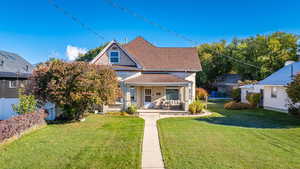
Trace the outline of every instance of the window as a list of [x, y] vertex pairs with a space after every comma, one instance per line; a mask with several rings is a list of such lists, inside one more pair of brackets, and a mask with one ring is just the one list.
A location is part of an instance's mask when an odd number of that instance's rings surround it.
[[151, 102], [152, 101], [152, 97], [151, 96], [152, 92], [151, 89], [145, 89], [145, 102]]
[[271, 98], [277, 98], [277, 88], [275, 87], [271, 87]]
[[15, 80], [13, 81], [9, 81], [9, 88], [16, 88], [17, 86], [17, 81]]
[[130, 88], [130, 94], [131, 102], [136, 102], [136, 89], [134, 88]]
[[110, 51], [110, 63], [113, 64], [118, 64], [120, 61], [119, 51]]
[[166, 100], [179, 100], [179, 90], [177, 89], [166, 89]]

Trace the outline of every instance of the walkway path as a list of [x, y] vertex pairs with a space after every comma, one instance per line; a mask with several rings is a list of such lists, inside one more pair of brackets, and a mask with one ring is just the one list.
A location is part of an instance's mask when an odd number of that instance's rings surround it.
[[157, 128], [156, 123], [159, 118], [159, 113], [144, 113], [139, 115], [145, 120], [144, 136], [143, 138], [142, 157], [142, 169], [164, 169], [164, 165], [160, 148], [160, 146]]
[[142, 156], [142, 169], [164, 169], [164, 165], [160, 147], [158, 132], [156, 123], [158, 119], [162, 118], [175, 117], [195, 117], [206, 116], [212, 114], [209, 112], [205, 112], [204, 114], [194, 115], [159, 115], [159, 113], [140, 113], [140, 117], [141, 117], [145, 120], [144, 135], [143, 139]]

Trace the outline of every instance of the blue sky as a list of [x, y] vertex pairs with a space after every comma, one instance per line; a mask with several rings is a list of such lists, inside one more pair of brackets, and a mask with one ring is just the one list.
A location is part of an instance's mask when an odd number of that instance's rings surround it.
[[[88, 49], [94, 48], [107, 41], [114, 39], [124, 42], [126, 37], [129, 41], [139, 35], [159, 46], [191, 46], [194, 45], [177, 37], [172, 34], [163, 31], [117, 9], [112, 7], [103, 0], [56, 0], [55, 2], [77, 17], [83, 22], [91, 27], [100, 34], [105, 37], [105, 40], [99, 39], [95, 35], [84, 29], [65, 16], [48, 3], [48, 0], [1, 0], [0, 5], [0, 50], [4, 50], [17, 53], [24, 57], [32, 63], [44, 61], [51, 57], [55, 57], [67, 59], [66, 52], [67, 45]], [[300, 0], [184, 0], [114, 0], [118, 3], [150, 19], [181, 34], [201, 43], [217, 41], [223, 39], [230, 40], [234, 37], [241, 38], [258, 34], [264, 34], [276, 31], [286, 31], [291, 33], [300, 34]]]

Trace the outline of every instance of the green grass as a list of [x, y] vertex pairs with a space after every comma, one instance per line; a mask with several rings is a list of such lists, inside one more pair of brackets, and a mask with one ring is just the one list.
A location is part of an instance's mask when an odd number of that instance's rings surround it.
[[159, 120], [158, 124], [163, 155], [164, 160], [167, 168], [176, 169], [227, 169], [231, 168], [236, 169], [300, 169], [300, 120], [286, 114], [261, 109], [245, 110], [225, 110], [222, 103], [211, 103], [208, 108], [212, 111], [217, 112], [208, 117], [196, 118], [172, 118]]
[[122, 117], [112, 116], [90, 115], [84, 122], [80, 122], [64, 124], [49, 125], [46, 127], [25, 135], [21, 138], [11, 143], [0, 146], [0, 169], [74, 169], [78, 168], [83, 169], [113, 169], [131, 169], [140, 168], [141, 164], [141, 148], [144, 123], [142, 119], [135, 117]]

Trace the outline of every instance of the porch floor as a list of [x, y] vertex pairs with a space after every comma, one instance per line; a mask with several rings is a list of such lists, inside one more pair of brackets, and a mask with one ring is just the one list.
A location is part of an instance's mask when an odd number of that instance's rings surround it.
[[175, 113], [187, 113], [187, 111], [181, 110], [172, 110], [158, 109], [138, 109], [137, 112], [140, 113], [158, 113], [162, 114]]

